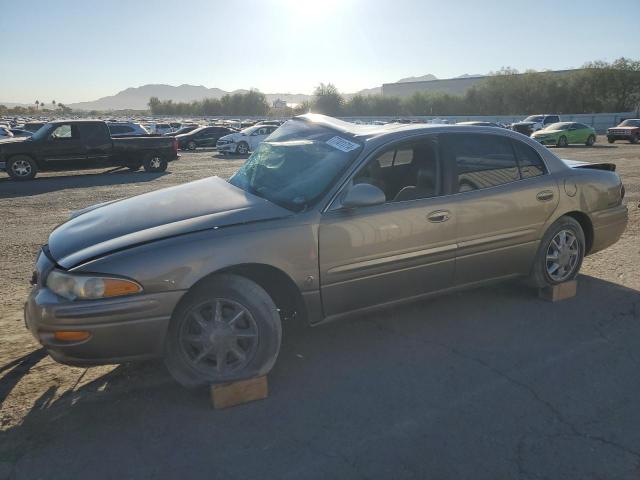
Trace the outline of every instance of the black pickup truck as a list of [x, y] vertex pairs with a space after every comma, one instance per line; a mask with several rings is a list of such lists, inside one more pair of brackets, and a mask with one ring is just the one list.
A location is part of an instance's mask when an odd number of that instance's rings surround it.
[[53, 171], [104, 168], [114, 166], [126, 167], [134, 171], [142, 167], [148, 172], [161, 172], [166, 170], [168, 162], [179, 158], [176, 138], [159, 136], [112, 138], [106, 122], [89, 120], [48, 122], [30, 137], [0, 141], [0, 169], [4, 169], [14, 180], [29, 180], [34, 178], [39, 171]]

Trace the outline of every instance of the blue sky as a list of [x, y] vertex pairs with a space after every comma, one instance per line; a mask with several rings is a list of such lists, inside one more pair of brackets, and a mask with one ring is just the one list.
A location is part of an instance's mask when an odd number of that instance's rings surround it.
[[32, 103], [36, 99], [71, 103], [113, 94], [125, 88], [149, 83], [192, 84], [226, 89], [255, 88], [267, 93], [310, 93], [319, 82], [332, 82], [344, 93], [376, 86], [404, 77], [432, 73], [442, 79], [468, 73], [484, 73], [509, 66], [519, 69], [560, 69], [577, 67], [590, 60], [611, 60], [623, 56], [640, 59], [638, 15], [625, 14], [601, 1], [488, 1], [457, 0], [453, 2], [422, 0], [259, 0], [120, 1], [32, 0], [27, 2], [0, 0], [0, 35], [3, 45], [0, 66], [0, 101]]

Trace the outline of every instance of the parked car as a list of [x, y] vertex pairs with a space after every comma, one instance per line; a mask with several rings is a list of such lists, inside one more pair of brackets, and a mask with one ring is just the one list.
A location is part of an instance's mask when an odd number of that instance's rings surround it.
[[1, 140], [14, 137], [14, 135], [9, 127], [6, 127], [0, 126], [0, 140]]
[[142, 125], [138, 123], [128, 122], [107, 122], [107, 125], [110, 131], [111, 137], [134, 136], [142, 136], [149, 135], [149, 131], [146, 130]]
[[244, 155], [253, 150], [272, 133], [279, 127], [272, 125], [256, 125], [234, 133], [221, 137], [216, 144], [218, 151], [223, 153], [235, 153]]
[[220, 138], [237, 131], [229, 127], [221, 126], [211, 126], [209, 127], [200, 127], [188, 133], [179, 135], [175, 137], [178, 141], [179, 148], [183, 150], [194, 150], [199, 147], [215, 147]]
[[39, 171], [52, 171], [89, 169], [113, 166], [123, 166], [137, 171], [142, 165], [147, 172], [160, 172], [166, 170], [167, 163], [178, 158], [177, 143], [174, 138], [148, 136], [141, 137], [112, 138], [106, 123], [101, 121], [81, 120], [72, 121], [56, 121], [48, 123], [29, 138], [16, 138], [0, 143], [0, 168], [5, 170], [14, 180], [32, 180]]
[[638, 143], [640, 140], [640, 119], [626, 119], [617, 126], [607, 130], [607, 138], [609, 143], [613, 143], [617, 140], [627, 140], [631, 143]]
[[33, 132], [34, 133], [36, 132], [48, 122], [27, 122], [23, 125], [22, 129]]
[[174, 130], [169, 123], [153, 123], [149, 125], [149, 128], [145, 127], [151, 133], [159, 135], [163, 135], [166, 133], [172, 132]]
[[545, 145], [554, 145], [560, 147], [565, 147], [570, 144], [584, 144], [588, 146], [593, 146], [596, 141], [596, 132], [594, 128], [580, 123], [572, 122], [560, 122], [551, 124], [544, 128], [535, 132], [531, 136], [533, 139]]
[[178, 130], [171, 132], [166, 133], [163, 135], [168, 136], [176, 136], [185, 134], [191, 132], [196, 129], [201, 127], [199, 126], [201, 125], [194, 124], [190, 125], [181, 126]]
[[33, 132], [27, 130], [14, 128], [11, 128], [10, 130], [14, 137], [31, 137], [33, 134]]
[[227, 182], [216, 176], [85, 209], [53, 231], [38, 257], [25, 310], [26, 326], [56, 361], [77, 365], [106, 364], [162, 356], [174, 378], [187, 387], [265, 375], [274, 364], [280, 347], [283, 317], [315, 324], [379, 307], [503, 279], [526, 277], [537, 287], [556, 285], [576, 277], [584, 257], [616, 243], [628, 223], [623, 186], [613, 164], [566, 162], [535, 141], [508, 130], [480, 127], [419, 125], [373, 129], [310, 113], [290, 120], [271, 135]]
[[560, 122], [560, 119], [558, 115], [531, 115], [522, 121], [511, 124], [511, 129], [525, 135], [530, 136], [534, 132], [546, 127], [547, 125]]

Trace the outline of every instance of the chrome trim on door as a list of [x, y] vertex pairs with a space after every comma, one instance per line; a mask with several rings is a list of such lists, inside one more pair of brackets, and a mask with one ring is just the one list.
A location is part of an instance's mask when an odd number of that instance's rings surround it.
[[449, 244], [441, 246], [385, 257], [373, 259], [335, 267], [328, 270], [328, 274], [351, 272], [371, 267], [375, 267], [386, 264], [408, 259], [426, 256], [449, 251], [457, 249], [457, 244]]

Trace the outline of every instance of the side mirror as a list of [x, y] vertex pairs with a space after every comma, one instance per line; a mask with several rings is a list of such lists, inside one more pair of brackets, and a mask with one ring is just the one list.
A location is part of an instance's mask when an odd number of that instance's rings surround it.
[[345, 194], [342, 199], [342, 206], [346, 208], [351, 208], [377, 205], [385, 203], [386, 197], [384, 193], [380, 188], [368, 183], [360, 183], [352, 186]]

